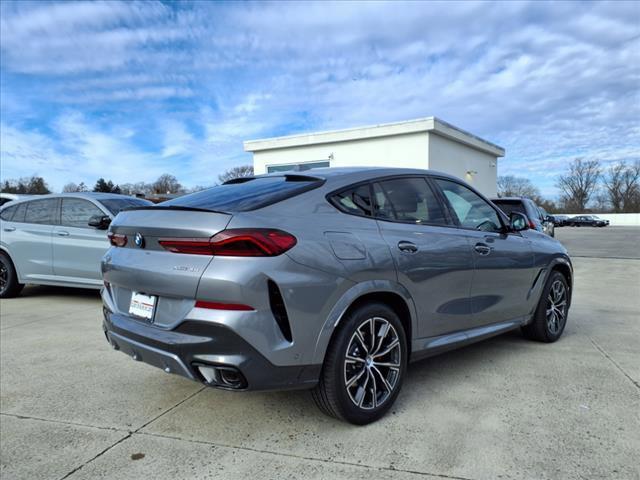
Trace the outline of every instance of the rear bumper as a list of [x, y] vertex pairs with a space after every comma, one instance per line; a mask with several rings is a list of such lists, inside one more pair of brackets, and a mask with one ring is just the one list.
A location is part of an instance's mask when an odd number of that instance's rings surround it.
[[[172, 330], [163, 329], [127, 316], [109, 312], [106, 308], [103, 328], [107, 339], [113, 348], [127, 354], [134, 359], [162, 369], [166, 372], [176, 374], [213, 387], [238, 390], [276, 390], [310, 388], [316, 385], [322, 365], [275, 366], [237, 334], [223, 325], [197, 321], [185, 321]], [[223, 370], [239, 372], [241, 381], [233, 387], [206, 378], [198, 367], [219, 367]]]

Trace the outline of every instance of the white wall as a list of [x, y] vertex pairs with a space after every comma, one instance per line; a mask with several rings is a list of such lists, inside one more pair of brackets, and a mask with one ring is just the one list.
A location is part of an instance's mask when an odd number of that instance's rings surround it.
[[[429, 151], [429, 168], [459, 177], [488, 197], [494, 197], [497, 193], [497, 160], [495, 156], [461, 144], [429, 131], [428, 135]], [[471, 175], [467, 174], [468, 170], [476, 173]]]
[[284, 164], [327, 160], [332, 153], [331, 167], [358, 166], [372, 166], [418, 168], [424, 169], [428, 168], [428, 134], [421, 132], [408, 134], [322, 144], [316, 144], [258, 151], [254, 152], [254, 170], [256, 174], [266, 173], [267, 166], [271, 164]]
[[[603, 219], [609, 220], [611, 226], [640, 226], [640, 213], [618, 213], [606, 214], [596, 213], [597, 216]], [[582, 214], [564, 214], [570, 217], [581, 215]], [[589, 215], [589, 213], [585, 213], [584, 215]]]

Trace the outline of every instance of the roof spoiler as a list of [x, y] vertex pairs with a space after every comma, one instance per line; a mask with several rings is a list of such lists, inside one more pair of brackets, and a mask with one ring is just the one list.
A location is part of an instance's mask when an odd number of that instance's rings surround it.
[[[301, 182], [320, 181], [324, 182], [324, 179], [319, 177], [309, 175], [295, 174], [284, 174], [285, 181], [296, 182]], [[226, 181], [221, 185], [228, 185], [245, 183], [249, 181], [253, 180], [257, 178], [263, 178], [265, 177], [251, 176], [245, 177], [240, 177]], [[273, 175], [276, 176], [281, 176], [279, 175]]]

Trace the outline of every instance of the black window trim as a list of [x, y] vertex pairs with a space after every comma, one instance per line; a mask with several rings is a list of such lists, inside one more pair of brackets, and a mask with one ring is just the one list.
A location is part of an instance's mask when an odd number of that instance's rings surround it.
[[[332, 191], [325, 195], [325, 199], [341, 213], [353, 216], [370, 219], [376, 221], [381, 221], [398, 224], [450, 228], [456, 228], [455, 217], [451, 216], [447, 203], [442, 203], [440, 196], [439, 190], [434, 188], [430, 181], [431, 175], [425, 174], [394, 174], [356, 182]], [[394, 219], [390, 219], [377, 217], [375, 212], [377, 207], [374, 203], [374, 198], [373, 184], [391, 180], [402, 179], [408, 178], [418, 178], [423, 179], [434, 196], [441, 204], [446, 223], [445, 224], [426, 222], [419, 223]], [[369, 192], [372, 203], [372, 215], [366, 215], [345, 211], [333, 197], [343, 192], [357, 188], [365, 184], [369, 184]], [[386, 196], [388, 195], [382, 187], [382, 193]]]
[[[511, 232], [508, 227], [509, 222], [505, 214], [488, 199], [474, 188], [454, 178], [435, 174], [436, 175], [429, 175], [429, 179], [437, 190], [446, 207], [454, 221], [454, 227], [461, 230], [480, 232], [487, 234], [495, 234], [499, 235], [510, 234], [522, 235], [520, 232]], [[482, 199], [496, 212], [501, 223], [501, 231], [494, 232], [486, 231], [482, 231], [475, 228], [463, 227], [455, 211], [442, 190], [435, 180], [439, 179], [455, 183], [470, 190]]]

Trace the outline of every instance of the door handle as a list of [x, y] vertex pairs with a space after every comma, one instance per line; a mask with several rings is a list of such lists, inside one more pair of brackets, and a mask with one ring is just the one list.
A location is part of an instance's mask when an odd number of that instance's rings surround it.
[[5, 230], [3, 231], [10, 232], [14, 231], [17, 229], [14, 227], [7, 227], [3, 229]]
[[413, 243], [408, 241], [400, 241], [397, 246], [399, 250], [404, 251], [402, 252], [414, 253], [418, 251], [418, 247]]
[[490, 254], [492, 250], [492, 248], [485, 244], [481, 243], [477, 243], [474, 248], [475, 251], [479, 254], [485, 256]]
[[59, 236], [69, 236], [69, 232], [65, 231], [58, 231], [55, 233]]

